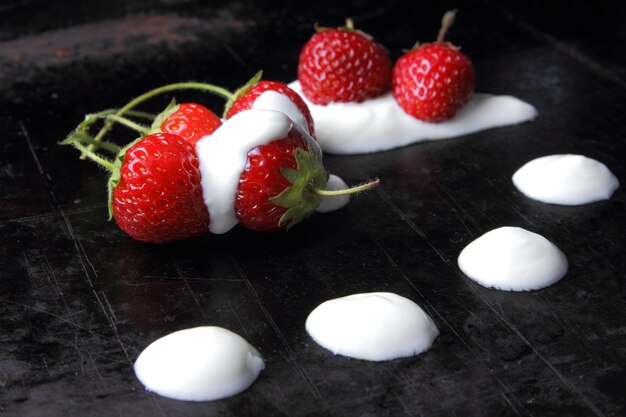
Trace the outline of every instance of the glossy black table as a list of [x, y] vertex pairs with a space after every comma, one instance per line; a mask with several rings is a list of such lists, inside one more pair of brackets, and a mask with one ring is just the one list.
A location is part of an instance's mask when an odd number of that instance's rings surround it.
[[[626, 177], [626, 63], [623, 56], [625, 6], [598, 2], [560, 2], [547, 9], [541, 1], [507, 6], [485, 1], [455, 3], [354, 2], [340, 6], [330, 2], [276, 3], [176, 1], [51, 2], [18, 0], [0, 5], [0, 225], [2, 264], [0, 271], [0, 414], [4, 416], [418, 416], [625, 416], [626, 292], [624, 265], [625, 193], [621, 187], [609, 201], [577, 207], [548, 206], [523, 197], [509, 181], [516, 168], [539, 155], [576, 152], [603, 161], [623, 182]], [[474, 59], [478, 74], [478, 91], [517, 96], [535, 105], [541, 114], [533, 123], [487, 131], [452, 140], [419, 144], [373, 155], [325, 156], [327, 167], [352, 183], [379, 176], [383, 183], [339, 212], [314, 216], [287, 233], [259, 234], [237, 228], [223, 236], [209, 236], [158, 246], [134, 242], [106, 218], [105, 173], [56, 143], [88, 112], [116, 106], [159, 84], [198, 79], [235, 88], [261, 68], [268, 79], [293, 80], [299, 48], [310, 35], [312, 24], [339, 25], [347, 15], [389, 48], [394, 59], [417, 40], [434, 39], [442, 12], [457, 5], [462, 10], [448, 37]], [[201, 325], [220, 325], [241, 334], [262, 352], [267, 367], [253, 386], [240, 395], [218, 402], [190, 403], [166, 399], [145, 391], [134, 375], [132, 365], [142, 348], [171, 331]], [[374, 364], [333, 355], [312, 342], [303, 328], [308, 313], [323, 300], [365, 291], [391, 291], [414, 300], [430, 313], [442, 332], [430, 351], [415, 357]], [[553, 240], [569, 258], [570, 271], [562, 281], [542, 291], [515, 293], [486, 289], [465, 278], [455, 263], [462, 247], [488, 230], [505, 225], [520, 226]], [[222, 100], [199, 93], [179, 93], [178, 100], [197, 100], [220, 112]], [[146, 108], [155, 112], [172, 97], [152, 101]], [[112, 138], [128, 140], [127, 132], [116, 128]]]

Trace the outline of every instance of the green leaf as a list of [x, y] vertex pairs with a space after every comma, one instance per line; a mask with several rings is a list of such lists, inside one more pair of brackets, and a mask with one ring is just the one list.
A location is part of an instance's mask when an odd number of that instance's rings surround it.
[[279, 221], [280, 226], [287, 225], [287, 230], [311, 214], [317, 207], [321, 200], [321, 196], [316, 193], [315, 190], [324, 188], [328, 179], [328, 175], [323, 166], [320, 160], [314, 157], [315, 149], [313, 149], [313, 155], [309, 149], [296, 148], [294, 152], [294, 156], [296, 161], [297, 169], [286, 168], [280, 169], [283, 176], [292, 184], [278, 195], [270, 199], [273, 203], [287, 209]]
[[175, 99], [172, 99], [166, 108], [160, 113], [156, 116], [150, 128], [152, 133], [157, 133], [161, 131], [160, 129], [163, 122], [179, 109], [180, 106], [177, 104]]
[[225, 120], [228, 113], [236, 101], [241, 97], [255, 84], [259, 82], [262, 78], [263, 74], [263, 70], [260, 70], [249, 80], [242, 86], [237, 90], [235, 92], [231, 98], [227, 101], [224, 108], [223, 117]]

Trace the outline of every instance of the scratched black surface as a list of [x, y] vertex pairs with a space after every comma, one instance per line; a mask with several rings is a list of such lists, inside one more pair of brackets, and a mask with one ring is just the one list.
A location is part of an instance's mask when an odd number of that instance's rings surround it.
[[[182, 0], [85, 2], [20, 0], [0, 4], [0, 251], [0, 413], [4, 416], [321, 416], [453, 416], [625, 416], [626, 296], [624, 260], [625, 193], [622, 187], [610, 201], [579, 207], [548, 206], [523, 198], [509, 180], [515, 169], [534, 157], [555, 153], [579, 153], [604, 161], [623, 182], [626, 178], [626, 85], [623, 49], [625, 6], [606, 2], [557, 2], [547, 9], [543, 2], [519, 2], [504, 6], [498, 2], [348, 2], [340, 6], [327, 2], [207, 2]], [[328, 168], [353, 183], [378, 175], [383, 182], [376, 191], [360, 196], [341, 212], [314, 216], [287, 234], [256, 234], [243, 230], [160, 246], [136, 243], [106, 220], [105, 173], [55, 144], [88, 112], [118, 105], [158, 84], [191, 79], [210, 81], [234, 88], [262, 67], [267, 78], [289, 81], [294, 77], [298, 48], [308, 38], [313, 22], [338, 26], [347, 15], [388, 46], [394, 58], [417, 39], [432, 39], [443, 11], [455, 5], [462, 10], [450, 36], [476, 61], [479, 91], [515, 95], [536, 105], [541, 116], [532, 123], [474, 134], [454, 140], [421, 144], [373, 155], [325, 158]], [[222, 325], [244, 336], [263, 353], [268, 367], [252, 387], [237, 397], [210, 403], [181, 403], [146, 392], [134, 376], [132, 362], [148, 343], [174, 330], [200, 325]], [[392, 291], [414, 300], [429, 312], [442, 332], [429, 353], [380, 364], [334, 357], [307, 338], [303, 323], [310, 310], [326, 299], [362, 291]], [[556, 285], [537, 292], [511, 293], [485, 289], [466, 279], [456, 267], [456, 257], [464, 245], [490, 229], [505, 225], [521, 226], [552, 239], [569, 256], [570, 272]], [[179, 98], [198, 100], [219, 111], [220, 99], [182, 93]]]

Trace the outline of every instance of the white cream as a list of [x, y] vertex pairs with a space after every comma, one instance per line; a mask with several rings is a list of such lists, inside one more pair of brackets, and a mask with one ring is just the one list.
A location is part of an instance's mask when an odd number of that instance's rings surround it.
[[288, 116], [292, 121], [298, 125], [309, 134], [309, 127], [306, 119], [302, 113], [291, 99], [284, 95], [276, 91], [269, 90], [264, 92], [253, 102], [252, 109], [259, 110], [271, 110], [278, 111]]
[[288, 85], [302, 96], [309, 108], [314, 120], [317, 139], [324, 151], [336, 154], [350, 154], [369, 153], [387, 150], [422, 141], [450, 138], [496, 127], [511, 125], [534, 119], [538, 113], [533, 106], [512, 96], [497, 96], [485, 94], [475, 94], [469, 103], [450, 120], [439, 123], [428, 123], [422, 122], [406, 114], [398, 105], [391, 93], [359, 103], [332, 103], [326, 106], [316, 105], [307, 100], [303, 93], [299, 82], [295, 81]]
[[309, 334], [318, 344], [334, 353], [354, 358], [375, 361], [382, 361], [419, 354], [429, 349], [440, 332], [430, 316], [412, 301], [393, 293], [376, 292], [372, 293], [357, 294], [331, 300], [324, 302], [311, 312], [306, 321], [306, 329]]
[[224, 122], [212, 135], [203, 137], [196, 145], [197, 152], [200, 163], [201, 181], [204, 201], [208, 209], [210, 217], [210, 232], [218, 234], [226, 233], [238, 223], [234, 209], [237, 188], [240, 177], [246, 166], [248, 152], [256, 147], [270, 143], [274, 140], [286, 137], [292, 125], [292, 121], [284, 113], [268, 110], [247, 110], [239, 113]]
[[526, 291], [540, 289], [553, 284], [561, 279], [567, 273], [568, 265], [566, 257], [555, 245], [542, 236], [518, 227], [501, 227], [483, 235], [465, 247], [458, 257], [458, 265], [462, 272], [481, 285], [507, 291]]
[[593, 159], [579, 155], [565, 154], [545, 156], [535, 159], [522, 166], [512, 177], [513, 183], [523, 194], [532, 199], [547, 203], [566, 205], [580, 205], [610, 198], [613, 193], [619, 186], [619, 181], [605, 165]]
[[[325, 213], [337, 210], [342, 208], [348, 204], [350, 200], [350, 195], [341, 195], [339, 196], [323, 196], [321, 201], [316, 211], [321, 213]], [[326, 188], [327, 191], [334, 191], [345, 190], [349, 188], [347, 184], [339, 177], [330, 173]]]
[[218, 327], [196, 327], [175, 332], [161, 338], [149, 345], [140, 355], [134, 365], [136, 376], [147, 389], [163, 396], [179, 400], [196, 401], [207, 401], [221, 399], [238, 394], [250, 386], [256, 379], [265, 366], [259, 352], [240, 336], [228, 330]]

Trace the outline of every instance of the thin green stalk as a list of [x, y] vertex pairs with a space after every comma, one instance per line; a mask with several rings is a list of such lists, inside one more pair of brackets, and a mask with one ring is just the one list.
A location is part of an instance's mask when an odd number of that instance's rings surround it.
[[[163, 86], [142, 94], [129, 102], [115, 113], [115, 116], [122, 116], [139, 104], [157, 95], [167, 92], [186, 89], [206, 91], [214, 93], [223, 97], [229, 100], [234, 97], [234, 94], [223, 88], [209, 84], [194, 82], [184, 82], [182, 83], [176, 83]], [[95, 143], [89, 146], [89, 151], [94, 151], [96, 147], [96, 143], [101, 141], [105, 135], [111, 128], [113, 124], [113, 120], [108, 120], [95, 137]], [[87, 155], [83, 154], [80, 158], [84, 159]]]
[[[62, 142], [62, 144], [71, 144], [73, 140], [75, 140], [83, 144], [90, 144], [94, 143], [94, 138], [84, 132], [78, 132], [71, 134], [67, 141]], [[121, 148], [117, 145], [113, 143], [105, 141], [99, 141], [98, 144], [99, 148], [115, 154], [119, 152]]]
[[358, 193], [364, 191], [371, 189], [375, 187], [380, 183], [380, 179], [376, 179], [376, 180], [354, 187], [347, 189], [331, 191], [329, 190], [314, 189], [315, 193], [322, 196], [329, 196], [327, 197], [339, 196]]
[[94, 152], [90, 150], [79, 142], [75, 140], [68, 142], [77, 149], [81, 151], [83, 155], [92, 160], [111, 172], [115, 171], [115, 167], [113, 163], [106, 159], [99, 156]]
[[[106, 117], [107, 120], [111, 120], [115, 122], [119, 123], [131, 129], [132, 129], [141, 134], [146, 135], [150, 134], [150, 130], [148, 127], [141, 125], [123, 117], [118, 116], [114, 114]], [[94, 137], [94, 143], [96, 140]]]

